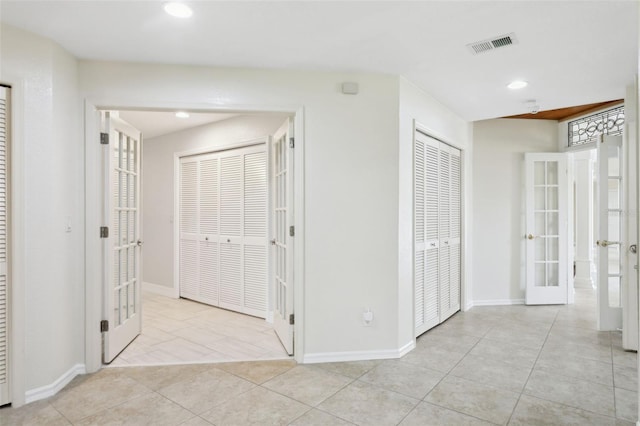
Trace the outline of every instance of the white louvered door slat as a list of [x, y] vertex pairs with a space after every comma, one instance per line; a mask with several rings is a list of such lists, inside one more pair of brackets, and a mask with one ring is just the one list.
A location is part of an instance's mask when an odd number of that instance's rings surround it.
[[9, 143], [9, 118], [8, 89], [0, 85], [0, 406], [10, 403], [9, 394], [9, 331], [8, 327], [9, 311], [9, 294], [8, 261], [9, 255], [8, 248], [9, 198], [8, 183], [9, 177], [8, 173]]

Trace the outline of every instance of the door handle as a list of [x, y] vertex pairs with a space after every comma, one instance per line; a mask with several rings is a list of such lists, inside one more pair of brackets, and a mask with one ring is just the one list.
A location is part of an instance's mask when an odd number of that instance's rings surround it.
[[143, 244], [144, 244], [142, 240], [137, 240], [137, 244], [136, 242], [137, 246], [141, 247]]
[[535, 236], [531, 234], [528, 234], [526, 237], [527, 239], [532, 240], [536, 237]]
[[270, 240], [270, 244], [272, 245], [276, 245], [276, 239], [274, 238]]
[[607, 247], [611, 245], [618, 245], [621, 243], [617, 241], [599, 240], [597, 242], [596, 240], [596, 245], [600, 246], [601, 247]]
[[637, 252], [637, 244], [631, 244], [629, 248], [629, 252], [633, 253], [634, 254], [638, 253]]

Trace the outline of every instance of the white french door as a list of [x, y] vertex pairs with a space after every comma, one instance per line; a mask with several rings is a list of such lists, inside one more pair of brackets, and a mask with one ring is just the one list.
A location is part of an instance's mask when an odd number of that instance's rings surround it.
[[9, 129], [9, 89], [0, 85], [0, 406], [10, 403], [9, 390], [9, 303], [9, 276], [8, 272], [9, 246], [9, 236], [8, 232], [9, 220]]
[[548, 304], [566, 304], [568, 300], [568, 278], [567, 274], [568, 250], [568, 224], [567, 220], [568, 204], [568, 196], [567, 155], [562, 153], [526, 153], [525, 158], [526, 213], [526, 288], [525, 301], [527, 305]]
[[420, 132], [416, 132], [414, 143], [414, 256], [414, 281], [415, 335], [417, 336], [444, 321], [460, 309], [461, 265], [461, 194], [462, 174], [461, 151]]
[[597, 144], [598, 158], [598, 233], [597, 241], [598, 271], [597, 287], [598, 317], [598, 329], [603, 331], [620, 329], [622, 325], [622, 298], [623, 265], [625, 258], [623, 236], [624, 204], [623, 189], [622, 136], [615, 136], [603, 135]]
[[140, 196], [140, 189], [142, 137], [140, 132], [127, 123], [107, 112], [103, 121], [104, 135], [108, 135], [108, 142], [105, 146], [104, 171], [104, 201], [103, 222], [105, 226], [101, 231], [101, 235], [104, 239], [103, 252], [104, 289], [103, 336], [103, 362], [110, 363], [141, 331], [141, 306], [140, 293], [141, 283]]
[[271, 244], [272, 254], [272, 288], [274, 304], [274, 329], [288, 354], [293, 354], [293, 343], [294, 339], [293, 330], [294, 317], [293, 308], [293, 237], [295, 233], [293, 226], [293, 157], [290, 142], [293, 137], [293, 129], [291, 121], [287, 120], [273, 136], [271, 147], [271, 178], [272, 198], [271, 202], [272, 236]]

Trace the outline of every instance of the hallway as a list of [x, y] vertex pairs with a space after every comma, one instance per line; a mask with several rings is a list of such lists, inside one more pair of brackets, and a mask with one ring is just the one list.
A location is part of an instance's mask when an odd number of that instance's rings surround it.
[[77, 425], [127, 424], [180, 425], [349, 425], [445, 425], [498, 424], [523, 425], [537, 424], [632, 425], [637, 417], [637, 354], [622, 351], [620, 332], [595, 332], [595, 296], [593, 291], [578, 290], [575, 306], [512, 306], [478, 307], [457, 315], [419, 338], [417, 348], [399, 360], [300, 365], [288, 360], [147, 367], [106, 368], [95, 374], [79, 377], [56, 396], [18, 409], [6, 408], [0, 410], [0, 424]]

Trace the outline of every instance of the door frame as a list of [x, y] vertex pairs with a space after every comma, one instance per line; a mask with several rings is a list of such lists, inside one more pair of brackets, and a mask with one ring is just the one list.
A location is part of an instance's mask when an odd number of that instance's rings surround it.
[[17, 285], [24, 283], [25, 268], [24, 263], [26, 258], [24, 217], [26, 213], [24, 191], [24, 174], [25, 166], [24, 141], [26, 124], [24, 116], [26, 85], [25, 79], [12, 74], [6, 74], [0, 83], [10, 87], [10, 131], [7, 146], [10, 153], [8, 165], [8, 191], [11, 197], [9, 209], [10, 221], [7, 228], [9, 235], [7, 243], [7, 248], [9, 255], [8, 264], [9, 274], [7, 302], [8, 309], [7, 314], [9, 351], [7, 355], [9, 362], [8, 368], [9, 386], [9, 397], [13, 407], [20, 407], [26, 403], [25, 366], [24, 360], [25, 346], [25, 338], [15, 338], [25, 335], [26, 321], [26, 297], [24, 285]]
[[84, 99], [85, 149], [85, 366], [88, 373], [98, 371], [101, 367], [102, 336], [100, 330], [103, 298], [102, 283], [102, 243], [98, 231], [101, 224], [102, 187], [101, 182], [101, 146], [99, 142], [100, 124], [99, 111], [128, 109], [164, 111], [188, 110], [201, 112], [242, 113], [267, 113], [272, 112], [287, 113], [293, 115], [296, 144], [294, 151], [294, 203], [296, 234], [296, 242], [293, 253], [295, 277], [294, 308], [296, 314], [294, 352], [295, 361], [302, 362], [304, 355], [304, 302], [305, 270], [304, 257], [305, 237], [304, 158], [304, 106], [289, 108], [259, 105], [249, 107], [245, 105], [239, 106], [229, 105], [223, 108], [216, 108], [209, 104], [167, 101], [150, 102], [134, 97], [111, 98], [100, 97]]

